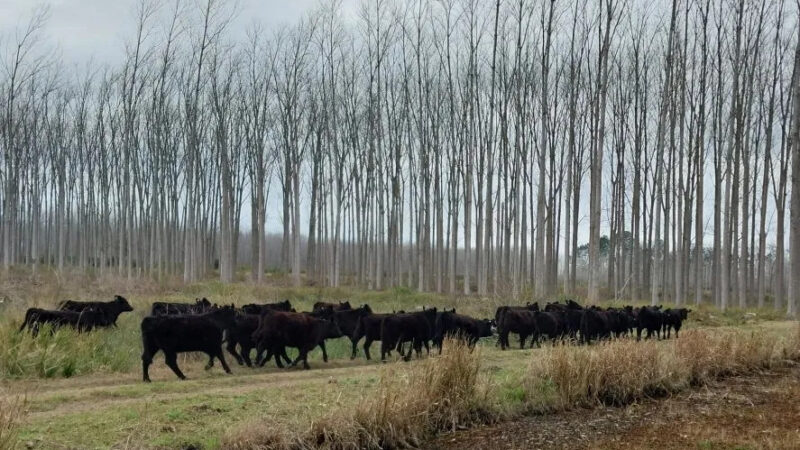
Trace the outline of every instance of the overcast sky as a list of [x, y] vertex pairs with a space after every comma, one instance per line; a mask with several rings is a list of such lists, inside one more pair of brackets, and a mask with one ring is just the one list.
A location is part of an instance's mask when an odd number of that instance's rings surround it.
[[[8, 36], [18, 27], [25, 26], [37, 5], [49, 5], [49, 14], [45, 34], [48, 42], [56, 45], [68, 66], [92, 61], [96, 63], [117, 63], [122, 60], [125, 40], [131, 38], [135, 30], [135, 13], [139, 0], [0, 0], [0, 36]], [[246, 29], [254, 22], [260, 22], [268, 30], [282, 25], [295, 23], [308, 11], [318, 6], [322, 0], [237, 0], [239, 12], [230, 28], [231, 37], [236, 38], [237, 33], [244, 35]], [[344, 13], [352, 13], [357, 10], [358, 0], [343, 0]], [[197, 0], [181, 0], [188, 5], [201, 3]], [[167, 4], [172, 4], [166, 0], [157, 0]]]

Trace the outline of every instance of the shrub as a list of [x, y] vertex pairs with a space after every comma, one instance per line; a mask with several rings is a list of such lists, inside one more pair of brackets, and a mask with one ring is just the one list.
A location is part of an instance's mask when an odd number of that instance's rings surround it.
[[365, 397], [353, 407], [336, 409], [312, 424], [306, 431], [294, 435], [284, 431], [287, 427], [270, 422], [252, 423], [229, 435], [223, 442], [223, 447], [241, 449], [313, 448], [338, 449], [379, 449], [416, 447], [438, 432], [495, 420], [499, 409], [490, 384], [480, 375], [480, 351], [471, 349], [460, 341], [445, 341], [445, 350], [441, 357], [428, 359], [404, 368], [394, 367], [384, 372], [377, 390]]
[[701, 385], [720, 377], [746, 373], [769, 368], [800, 357], [800, 327], [789, 337], [767, 332], [688, 330], [678, 339], [663, 342], [653, 341], [638, 342], [626, 339], [584, 347], [556, 346], [543, 349], [533, 357], [524, 382], [529, 409], [538, 412], [581, 406], [591, 406], [598, 403], [619, 405], [628, 403], [638, 398], [660, 396], [683, 389], [691, 385]]

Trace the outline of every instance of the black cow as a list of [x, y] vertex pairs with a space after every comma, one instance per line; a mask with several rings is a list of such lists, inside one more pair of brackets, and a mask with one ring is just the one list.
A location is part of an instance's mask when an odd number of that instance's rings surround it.
[[60, 304], [59, 309], [65, 311], [82, 312], [88, 310], [93, 310], [102, 313], [106, 323], [101, 325], [117, 327], [116, 321], [121, 313], [133, 311], [132, 307], [124, 297], [116, 295], [112, 301], [108, 302], [85, 302], [66, 300]]
[[561, 304], [557, 302], [548, 302], [545, 306], [544, 311], [547, 312], [559, 312], [564, 311], [568, 309], [566, 305]]
[[182, 314], [202, 314], [209, 311], [213, 306], [209, 300], [205, 298], [200, 299], [196, 299], [194, 304], [188, 303], [162, 302], [154, 302], [151, 311], [151, 315], [156, 316]]
[[281, 355], [285, 356], [285, 347], [296, 347], [299, 351], [299, 355], [292, 363], [292, 367], [302, 360], [304, 369], [309, 369], [307, 358], [308, 353], [316, 346], [321, 346], [324, 362], [328, 360], [324, 342], [328, 338], [338, 337], [342, 335], [334, 315], [331, 320], [315, 317], [310, 314], [278, 311], [267, 311], [261, 316], [258, 328], [253, 335], [253, 339], [257, 342], [259, 356], [266, 349], [268, 353], [265, 357], [260, 359], [258, 363], [263, 366], [274, 353], [277, 367], [282, 368]]
[[149, 367], [155, 354], [160, 350], [164, 352], [166, 363], [181, 380], [186, 378], [177, 365], [177, 354], [185, 352], [204, 352], [210, 357], [206, 369], [213, 367], [214, 358], [218, 358], [226, 373], [231, 373], [222, 353], [223, 331], [233, 326], [236, 315], [234, 305], [221, 307], [214, 307], [208, 312], [201, 314], [186, 314], [151, 316], [143, 318], [141, 325], [143, 348], [142, 358], [143, 378], [144, 382], [150, 382], [149, 373]]
[[664, 332], [666, 332], [666, 337], [671, 338], [671, 331], [673, 328], [677, 339], [680, 328], [681, 329], [683, 321], [688, 318], [688, 313], [692, 311], [683, 307], [678, 309], [668, 309], [663, 312], [664, 328]]
[[554, 342], [559, 338], [563, 336], [565, 328], [561, 313], [555, 312], [544, 312], [534, 311], [533, 315], [536, 322], [536, 329], [531, 342], [532, 347], [534, 343], [539, 344], [541, 338], [546, 338]]
[[[524, 306], [501, 306], [496, 309], [495, 318], [494, 320], [496, 325], [498, 325], [502, 322], [502, 318], [505, 313], [509, 311], [540, 311], [539, 304], [535, 302], [533, 303], [528, 303]], [[503, 348], [503, 343], [498, 339], [497, 345], [498, 344]], [[504, 346], [508, 346], [508, 342], [506, 342]]]
[[252, 314], [259, 315], [267, 310], [284, 311], [288, 312], [293, 311], [292, 305], [288, 299], [279, 302], [262, 304], [247, 304], [242, 307], [242, 311], [248, 314]]
[[536, 311], [513, 309], [507, 309], [504, 313], [500, 315], [500, 319], [497, 323], [498, 336], [498, 340], [503, 351], [510, 346], [508, 338], [509, 333], [515, 333], [519, 335], [520, 349], [524, 348], [525, 341], [528, 336], [535, 336], [539, 333], [536, 323]]
[[363, 347], [365, 355], [367, 360], [371, 360], [370, 347], [373, 342], [381, 340], [381, 325], [384, 319], [395, 314], [403, 314], [404, 310], [397, 313], [385, 314], [368, 314], [360, 317], [353, 334], [351, 338], [352, 348], [351, 359], [355, 358], [357, 354], [357, 344], [361, 338], [366, 338]]
[[608, 319], [609, 332], [618, 338], [620, 337], [627, 336], [635, 327], [635, 320], [633, 316], [631, 307], [626, 307], [621, 309], [613, 308], [607, 308], [606, 315]]
[[45, 324], [50, 324], [53, 331], [64, 326], [70, 326], [79, 332], [90, 331], [95, 327], [102, 326], [107, 323], [104, 315], [100, 312], [91, 309], [80, 312], [68, 311], [60, 311], [46, 310], [38, 308], [29, 308], [26, 312], [24, 320], [18, 332], [22, 332], [27, 327], [31, 332], [33, 336], [37, 336], [39, 332], [40, 327]]
[[585, 309], [584, 310], [582, 315], [580, 328], [581, 334], [581, 340], [585, 343], [590, 344], [592, 340], [601, 339], [609, 337], [611, 331], [607, 312], [594, 307]]
[[573, 300], [569, 299], [568, 298], [565, 302], [568, 309], [575, 310], [582, 310], [585, 308]]
[[492, 336], [492, 328], [491, 321], [486, 319], [477, 319], [450, 311], [445, 311], [438, 314], [436, 319], [434, 344], [439, 347], [439, 353], [441, 354], [444, 337], [451, 336], [458, 338], [465, 339], [469, 346], [474, 346], [480, 338]]
[[350, 339], [352, 347], [351, 359], [354, 359], [357, 352], [357, 344], [363, 335], [357, 335], [356, 331], [362, 318], [373, 315], [372, 310], [369, 305], [365, 304], [357, 308], [334, 311], [328, 308], [319, 310], [311, 314], [317, 314], [323, 311], [331, 311], [333, 316], [335, 316], [338, 325], [343, 335]]
[[[434, 336], [437, 307], [416, 312], [391, 315], [384, 318], [381, 324], [381, 360], [386, 361], [386, 355], [390, 353], [391, 349], [397, 348], [406, 361], [410, 360], [412, 348], [420, 358], [421, 354], [422, 345], [430, 352], [428, 343]], [[404, 342], [412, 342], [407, 355], [403, 355], [402, 346]]]
[[497, 307], [495, 315], [495, 322], [498, 323], [501, 321], [503, 314], [508, 311], [540, 311], [539, 304], [535, 302], [533, 303], [528, 303], [524, 306], [501, 306]]
[[580, 330], [581, 322], [583, 314], [583, 309], [573, 309], [569, 308], [560, 313], [564, 327], [564, 334], [570, 339], [575, 340], [578, 338], [578, 334]]
[[348, 310], [352, 309], [349, 301], [334, 303], [324, 302], [316, 302], [313, 306], [313, 311], [317, 311], [321, 309], [329, 308], [335, 311], [339, 311]]
[[638, 309], [637, 318], [637, 340], [641, 339], [642, 330], [647, 330], [646, 338], [651, 338], [654, 333], [659, 340], [661, 337], [661, 333], [664, 323], [664, 314], [661, 310], [661, 305], [657, 306], [646, 306]]
[[[259, 326], [260, 315], [243, 313], [237, 315], [233, 323], [226, 330], [226, 349], [236, 360], [239, 365], [245, 364], [249, 367], [252, 367], [252, 361], [250, 357], [251, 351], [257, 346], [253, 338], [253, 334]], [[241, 350], [239, 354], [236, 349], [237, 344]]]

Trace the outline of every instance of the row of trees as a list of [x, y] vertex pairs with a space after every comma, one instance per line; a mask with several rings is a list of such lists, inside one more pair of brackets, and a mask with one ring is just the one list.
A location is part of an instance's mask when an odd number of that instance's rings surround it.
[[[221, 281], [230, 282], [239, 263], [250, 265], [253, 280], [261, 281], [267, 268], [267, 214], [283, 223], [281, 265], [300, 284], [302, 275], [328, 286], [353, 283], [377, 289], [400, 285], [439, 292], [518, 295], [530, 288], [537, 297], [576, 292], [586, 283], [590, 302], [606, 296], [681, 303], [709, 301], [722, 307], [771, 304], [795, 312], [787, 292], [786, 216], [790, 180], [797, 184], [797, 101], [797, 6], [782, 0], [676, 0], [660, 8], [635, 0], [557, 2], [516, 0], [364, 0], [355, 18], [344, 15], [340, 2], [326, 2], [295, 25], [268, 32], [256, 26], [237, 40], [228, 1], [142, 2], [120, 67], [70, 72], [45, 51], [46, 10], [37, 12], [27, 28], [7, 37], [0, 81], [2, 248], [3, 266], [48, 264], [140, 276], [182, 275], [185, 281], [200, 279], [218, 266]], [[578, 250], [588, 233], [588, 253]], [[797, 232], [799, 217], [791, 217], [791, 230]]]

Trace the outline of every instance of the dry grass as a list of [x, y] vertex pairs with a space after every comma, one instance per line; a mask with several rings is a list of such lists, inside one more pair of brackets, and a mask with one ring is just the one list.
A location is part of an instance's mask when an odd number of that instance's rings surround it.
[[524, 383], [527, 406], [533, 411], [542, 412], [581, 406], [591, 406], [599, 403], [619, 405], [628, 403], [638, 398], [660, 396], [726, 376], [742, 374], [783, 365], [800, 358], [800, 327], [788, 336], [763, 331], [753, 332], [738, 330], [689, 330], [678, 339], [665, 342], [622, 340], [585, 347], [557, 346], [544, 349], [531, 362]]
[[17, 395], [7, 396], [5, 392], [0, 391], [0, 450], [12, 449], [17, 447], [17, 431], [20, 422], [25, 414], [24, 405], [24, 397]]
[[293, 434], [278, 424], [268, 421], [249, 424], [230, 434], [223, 440], [223, 447], [237, 449], [323, 448], [328, 449], [384, 449], [417, 447], [437, 433], [495, 420], [499, 410], [489, 382], [480, 374], [480, 350], [473, 351], [458, 341], [446, 341], [444, 355], [401, 368], [398, 364], [386, 370], [376, 391], [365, 397], [353, 407], [335, 409], [300, 433]]
[[[522, 378], [511, 380], [511, 384], [524, 387], [524, 404], [511, 413], [545, 412], [604, 404], [622, 405], [644, 397], [658, 397], [721, 378], [785, 365], [800, 358], [800, 326], [791, 335], [763, 330], [756, 332], [740, 330], [690, 330], [674, 341], [646, 341], [622, 340], [581, 347], [562, 345], [544, 348], [536, 352]], [[426, 360], [412, 366], [395, 365], [384, 372], [379, 387], [353, 406], [337, 408], [297, 433], [286, 431], [287, 427], [271, 421], [252, 423], [225, 437], [222, 447], [238, 449], [375, 449], [420, 447], [435, 434], [499, 419], [509, 411], [492, 385], [480, 371], [480, 351], [472, 352], [462, 344], [451, 342], [443, 356]]]

